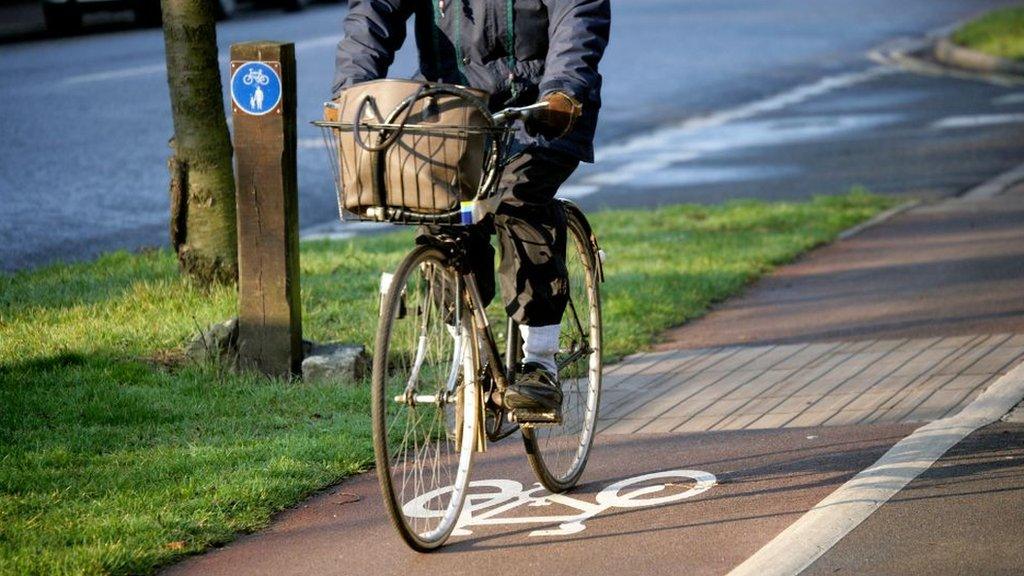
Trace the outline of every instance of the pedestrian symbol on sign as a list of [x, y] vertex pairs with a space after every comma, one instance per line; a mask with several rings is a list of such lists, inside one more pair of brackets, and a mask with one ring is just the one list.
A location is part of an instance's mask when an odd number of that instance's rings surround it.
[[232, 74], [231, 83], [231, 95], [234, 105], [243, 112], [252, 115], [262, 115], [270, 112], [277, 108], [281, 100], [282, 90], [280, 77], [275, 68], [264, 62], [244, 62], [237, 66]]
[[256, 86], [255, 90], [250, 100], [250, 107], [255, 110], [260, 111], [263, 109], [263, 94], [262, 89], [258, 86]]

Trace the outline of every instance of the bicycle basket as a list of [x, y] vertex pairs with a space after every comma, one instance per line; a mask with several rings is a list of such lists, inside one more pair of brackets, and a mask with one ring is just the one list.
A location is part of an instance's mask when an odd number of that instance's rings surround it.
[[494, 124], [487, 109], [485, 92], [456, 86], [390, 79], [358, 84], [345, 90], [332, 101], [325, 104], [324, 120], [313, 123], [321, 127], [330, 156], [342, 219], [347, 215], [356, 219], [402, 223], [459, 223], [460, 202], [486, 195], [496, 184], [500, 152], [503, 147], [505, 129]]

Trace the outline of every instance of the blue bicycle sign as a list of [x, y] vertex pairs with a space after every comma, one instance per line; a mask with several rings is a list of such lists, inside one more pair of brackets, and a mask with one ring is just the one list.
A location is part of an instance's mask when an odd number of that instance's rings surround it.
[[280, 103], [282, 92], [281, 77], [273, 67], [263, 62], [245, 62], [238, 66], [233, 73], [231, 80], [231, 97], [235, 107], [250, 115], [264, 115], [276, 109]]

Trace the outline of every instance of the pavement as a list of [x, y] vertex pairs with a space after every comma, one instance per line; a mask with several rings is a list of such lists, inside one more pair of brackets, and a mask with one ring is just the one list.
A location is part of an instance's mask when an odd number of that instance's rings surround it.
[[920, 206], [880, 226], [868, 229], [849, 239], [817, 250], [765, 279], [706, 318], [667, 333], [661, 349], [709, 347], [767, 343], [778, 344], [812, 341], [890, 339], [1024, 332], [1024, 294], [1020, 290], [1024, 276], [1024, 187], [1018, 186], [997, 199], [975, 201], [953, 200]]
[[[566, 495], [549, 495], [535, 484], [515, 437], [499, 443], [477, 459], [468, 510], [448, 546], [430, 555], [408, 551], [389, 527], [372, 473], [348, 479], [280, 515], [267, 530], [168, 568], [166, 574], [482, 574], [507, 564], [519, 574], [727, 574], [1020, 574], [1024, 569], [1019, 537], [1024, 531], [1024, 425], [1018, 417], [992, 424], [1024, 396], [1024, 183], [989, 198], [964, 197], [924, 203], [783, 267], [702, 318], [668, 333], [658, 349], [634, 355], [606, 369], [597, 440], [581, 485]], [[633, 491], [640, 486], [661, 488], [640, 496]]]

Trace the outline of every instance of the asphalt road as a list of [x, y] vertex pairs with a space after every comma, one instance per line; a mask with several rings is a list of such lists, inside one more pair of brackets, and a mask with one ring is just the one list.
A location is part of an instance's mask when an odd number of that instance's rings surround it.
[[[171, 132], [161, 31], [150, 29], [0, 45], [0, 102], [4, 103], [0, 126], [0, 270], [16, 270], [53, 261], [91, 258], [105, 251], [165, 244], [168, 206], [165, 161]], [[638, 0], [614, 5], [613, 40], [601, 68], [607, 80], [598, 144], [612, 167], [621, 145], [657, 128], [738, 108], [799, 87], [871, 69], [865, 51], [895, 37], [913, 37], [1006, 1], [907, 0], [897, 3], [884, 0], [800, 2]], [[955, 181], [934, 183], [942, 156], [922, 156], [914, 171], [904, 172], [902, 164], [878, 164], [876, 155], [826, 154], [811, 141], [797, 172], [781, 153], [792, 153], [792, 148], [761, 149], [771, 163], [785, 166], [765, 171], [763, 158], [748, 160], [752, 141], [720, 133], [697, 135], [704, 142], [698, 163], [727, 159], [731, 164], [686, 167], [635, 188], [588, 195], [591, 206], [718, 200], [729, 196], [796, 197], [840, 191], [854, 184], [865, 184], [882, 191], [934, 188], [945, 195], [1008, 164], [1014, 151], [1005, 134], [975, 135], [969, 146], [997, 150], [957, 173]], [[314, 120], [328, 91], [344, 7], [323, 5], [297, 14], [256, 12], [218, 26], [223, 53], [232, 42], [268, 38], [295, 41], [299, 68], [299, 117]], [[303, 229], [313, 229], [336, 218], [333, 191], [316, 129], [302, 122], [299, 158], [300, 218]], [[915, 100], [915, 86], [895, 90], [882, 77], [852, 86], [865, 94], [850, 94], [854, 106], [887, 101], [912, 115], [951, 105], [991, 101], [991, 93], [936, 94]], [[900, 119], [877, 117], [853, 118], [856, 130], [841, 129], [861, 142], [879, 142], [877, 130], [899, 126]], [[937, 132], [928, 144], [954, 155], [963, 144], [952, 132]], [[394, 77], [414, 72], [414, 51], [405, 49], [392, 70]], [[727, 115], [719, 128], [735, 127], [749, 137], [766, 126], [745, 126]], [[593, 187], [584, 180], [602, 171], [602, 164], [582, 171], [574, 182]], [[676, 150], [669, 166], [691, 160], [691, 152]], [[765, 181], [765, 186], [735, 186], [737, 182]], [[902, 142], [902, 149], [916, 148], [919, 141]], [[788, 136], [801, 141], [807, 129]], [[755, 114], [740, 121], [760, 121]]]
[[963, 574], [1018, 575], [1024, 572], [1024, 550], [1018, 542], [1024, 524], [1024, 493], [1019, 482], [1024, 473], [1024, 425], [1001, 423], [980, 430], [964, 440], [802, 573], [809, 576], [898, 573], [904, 575]]

